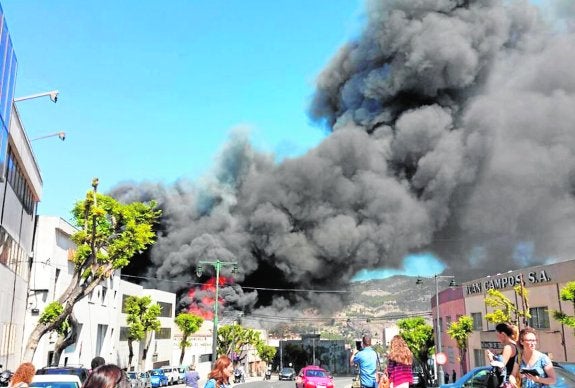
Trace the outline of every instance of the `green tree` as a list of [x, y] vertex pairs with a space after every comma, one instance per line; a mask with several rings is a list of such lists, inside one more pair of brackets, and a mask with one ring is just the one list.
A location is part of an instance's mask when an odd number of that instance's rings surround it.
[[473, 328], [473, 319], [469, 316], [463, 316], [459, 317], [457, 321], [451, 323], [451, 324], [447, 330], [448, 335], [457, 342], [458, 347], [460, 352], [460, 363], [463, 374], [467, 373], [467, 369], [465, 360], [468, 347], [468, 343], [467, 341], [469, 336], [472, 332]]
[[276, 354], [277, 350], [275, 347], [266, 344], [262, 341], [260, 341], [260, 342], [256, 347], [256, 349], [261, 359], [267, 363], [268, 364], [270, 364], [273, 360]]
[[140, 297], [136, 296], [128, 296], [125, 301], [124, 309], [127, 315], [126, 319], [128, 326], [128, 336], [129, 358], [128, 363], [131, 367], [133, 356], [133, 341], [144, 341], [144, 346], [140, 347], [141, 351], [140, 350], [142, 365], [147, 356], [147, 353], [151, 339], [151, 332], [161, 329], [161, 323], [158, 318], [161, 312], [161, 306], [157, 303], [152, 303], [151, 297], [147, 296]]
[[51, 314], [49, 319], [40, 320], [29, 336], [22, 360], [31, 361], [42, 337], [47, 333], [54, 331], [62, 331], [62, 326], [67, 320], [72, 333], [69, 337], [75, 341], [78, 325], [73, 323], [73, 306], [88, 295], [104, 280], [112, 276], [115, 271], [126, 266], [135, 253], [144, 250], [155, 241], [153, 226], [160, 214], [154, 201], [147, 203], [136, 202], [129, 204], [123, 204], [110, 197], [97, 192], [98, 179], [93, 179], [92, 190], [88, 191], [84, 200], [77, 202], [73, 210], [74, 223], [79, 230], [71, 237], [77, 248], [71, 260], [74, 264], [74, 270], [70, 283], [64, 292], [53, 302], [62, 306], [57, 314]]
[[248, 355], [243, 351], [247, 347], [253, 347], [257, 349], [257, 346], [261, 343], [260, 332], [249, 328], [245, 328], [240, 325], [232, 324], [234, 325], [226, 325], [219, 327], [218, 332], [217, 351], [219, 355], [225, 354], [230, 356], [235, 361], [241, 361]]
[[177, 315], [175, 319], [176, 324], [182, 333], [182, 338], [179, 344], [181, 351], [179, 362], [180, 366], [183, 362], [185, 353], [185, 349], [191, 345], [189, 341], [190, 335], [198, 331], [204, 321], [203, 318], [196, 315], [184, 312]]
[[431, 376], [428, 365], [429, 354], [431, 349], [434, 345], [433, 331], [433, 327], [425, 322], [425, 320], [421, 317], [415, 317], [398, 320], [399, 334], [406, 342], [411, 351], [422, 367], [425, 374], [428, 379]]
[[[560, 296], [561, 300], [566, 301], [570, 301], [575, 309], [575, 281], [567, 283], [565, 287], [560, 290]], [[573, 316], [568, 315], [561, 311], [553, 311], [554, 318], [563, 324], [575, 329], [575, 315]]]
[[528, 292], [526, 288], [519, 285], [514, 287], [514, 291], [520, 299], [522, 304], [521, 309], [500, 291], [493, 289], [487, 290], [487, 295], [485, 299], [485, 304], [495, 309], [491, 312], [484, 315], [487, 321], [495, 324], [508, 322], [518, 326], [522, 317], [523, 323], [526, 324], [526, 320], [531, 317], [529, 311], [528, 296]]

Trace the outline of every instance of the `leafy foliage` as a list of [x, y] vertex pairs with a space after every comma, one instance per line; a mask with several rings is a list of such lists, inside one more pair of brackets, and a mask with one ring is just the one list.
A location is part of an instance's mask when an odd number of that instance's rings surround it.
[[[575, 281], [567, 283], [565, 287], [561, 289], [560, 294], [560, 298], [564, 301], [568, 301], [572, 302], [574, 309], [575, 307]], [[553, 311], [553, 317], [561, 323], [570, 327], [575, 328], [575, 316], [570, 316], [563, 312], [559, 311]]]
[[487, 290], [487, 296], [485, 299], [485, 304], [495, 309], [491, 312], [484, 315], [487, 321], [495, 324], [507, 322], [518, 325], [520, 318], [529, 319], [531, 316], [529, 312], [528, 297], [528, 292], [526, 288], [519, 285], [514, 287], [514, 291], [520, 298], [524, 304], [521, 309], [501, 292], [494, 289]]
[[253, 329], [243, 327], [242, 325], [227, 325], [221, 326], [218, 330], [218, 337], [217, 346], [218, 354], [222, 354], [231, 355], [234, 360], [242, 361], [246, 355], [242, 353], [246, 346], [251, 346], [255, 348], [259, 351], [258, 348], [264, 343], [260, 337], [260, 332]]
[[[71, 259], [75, 266], [68, 287], [58, 299], [48, 305], [37, 325], [32, 331], [27, 343], [23, 359], [31, 361], [42, 336], [51, 331], [66, 332], [69, 318], [75, 304], [90, 294], [101, 281], [112, 276], [115, 270], [126, 266], [135, 253], [142, 251], [154, 242], [155, 236], [153, 226], [160, 214], [155, 202], [146, 203], [136, 202], [129, 204], [122, 204], [111, 197], [96, 192], [99, 182], [96, 177], [92, 182], [92, 190], [87, 192], [85, 199], [76, 203], [73, 210], [74, 223], [79, 229], [71, 238], [76, 245], [76, 249]], [[61, 304], [61, 309], [55, 306]]]
[[182, 333], [182, 338], [179, 344], [181, 350], [180, 359], [180, 364], [182, 364], [185, 353], [185, 349], [191, 345], [189, 339], [190, 335], [198, 331], [205, 320], [201, 317], [193, 314], [183, 312], [177, 315], [175, 319], [176, 324]]
[[127, 315], [126, 320], [128, 324], [128, 339], [133, 341], [136, 340], [144, 340], [148, 332], [160, 330], [161, 324], [158, 318], [161, 312], [161, 307], [156, 303], [152, 303], [151, 297], [147, 296], [140, 297], [136, 296], [129, 296], [125, 301], [125, 310]]
[[462, 369], [465, 374], [466, 372], [465, 364], [464, 360], [468, 348], [467, 341], [469, 336], [473, 330], [473, 319], [469, 316], [464, 316], [459, 317], [457, 321], [451, 323], [447, 330], [448, 335], [457, 342], [458, 347], [460, 351], [460, 357]]
[[57, 318], [61, 315], [64, 309], [63, 305], [56, 301], [53, 301], [46, 306], [39, 319], [39, 323], [51, 323], [55, 322]]
[[399, 335], [405, 340], [415, 359], [417, 359], [422, 367], [425, 375], [428, 379], [431, 375], [428, 364], [429, 354], [431, 349], [434, 345], [433, 332], [433, 327], [425, 322], [424, 318], [418, 317], [408, 318], [398, 321]]
[[256, 347], [256, 349], [261, 359], [267, 363], [271, 363], [274, 358], [276, 354], [277, 350], [275, 347], [268, 345], [261, 341]]
[[434, 346], [433, 331], [433, 327], [425, 322], [424, 318], [418, 317], [408, 318], [398, 321], [398, 326], [400, 330], [399, 334], [406, 342], [408, 346], [416, 358], [424, 364], [426, 364], [429, 357], [429, 350]]

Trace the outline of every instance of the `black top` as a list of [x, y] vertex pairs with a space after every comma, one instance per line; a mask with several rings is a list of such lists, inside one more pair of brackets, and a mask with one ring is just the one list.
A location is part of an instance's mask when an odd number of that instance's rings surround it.
[[518, 354], [517, 348], [515, 344], [511, 344], [514, 348], [514, 354], [510, 357], [505, 366], [506, 368], [506, 370], [507, 380], [511, 374], [513, 370], [514, 365], [516, 362]]

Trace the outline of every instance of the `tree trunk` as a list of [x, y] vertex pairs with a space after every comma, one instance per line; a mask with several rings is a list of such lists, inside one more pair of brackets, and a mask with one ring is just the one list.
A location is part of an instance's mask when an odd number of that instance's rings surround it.
[[72, 310], [68, 318], [70, 326], [70, 330], [64, 338], [59, 337], [59, 339], [55, 347], [55, 351], [53, 355], [52, 361], [52, 365], [59, 365], [60, 360], [62, 352], [69, 346], [75, 344], [78, 338], [78, 332], [79, 324]]
[[128, 362], [128, 366], [131, 367], [132, 365], [133, 355], [134, 357], [133, 348], [133, 341], [130, 339], [128, 339], [129, 357]]
[[69, 317], [73, 310], [74, 305], [88, 294], [101, 282], [102, 278], [95, 278], [84, 283], [85, 284], [80, 284], [80, 274], [75, 272], [69, 286], [65, 292], [58, 298], [58, 302], [64, 307], [62, 314], [54, 321], [50, 323], [41, 323], [40, 321], [30, 334], [22, 359], [23, 362], [27, 361], [32, 362], [35, 352], [42, 337], [47, 333], [60, 327], [60, 326], [65, 319]]
[[461, 365], [462, 375], [466, 374], [467, 373], [466, 362], [466, 349], [461, 349]]

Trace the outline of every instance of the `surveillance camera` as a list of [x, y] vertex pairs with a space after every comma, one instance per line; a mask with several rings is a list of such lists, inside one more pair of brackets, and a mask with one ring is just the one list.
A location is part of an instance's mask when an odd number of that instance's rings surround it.
[[50, 92], [50, 99], [55, 103], [57, 102], [59, 91], [52, 91], [54, 92]]

